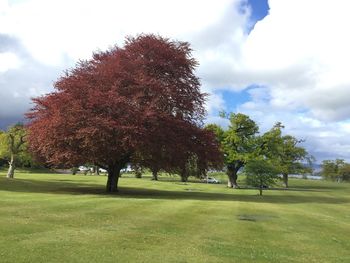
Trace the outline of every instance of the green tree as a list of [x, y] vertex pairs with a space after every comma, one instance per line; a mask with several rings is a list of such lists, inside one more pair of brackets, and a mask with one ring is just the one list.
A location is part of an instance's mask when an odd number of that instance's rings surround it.
[[339, 168], [339, 172], [342, 180], [345, 181], [350, 181], [350, 164], [348, 163], [344, 163], [344, 165]]
[[263, 189], [268, 187], [271, 186], [276, 183], [276, 181], [278, 178], [278, 169], [276, 169], [275, 165], [268, 160], [260, 159], [255, 159], [257, 160], [253, 160], [246, 164], [245, 168], [246, 178], [247, 184], [259, 188], [259, 194], [262, 195], [263, 191]]
[[2, 132], [0, 135], [0, 157], [4, 158], [8, 160], [9, 166], [7, 177], [9, 178], [13, 178], [15, 169], [17, 164], [18, 164], [18, 160], [28, 160], [30, 157], [27, 151], [26, 136], [26, 131], [23, 124], [17, 124], [9, 128], [7, 132]]
[[350, 164], [345, 162], [343, 159], [337, 159], [335, 160], [324, 160], [322, 163], [322, 169], [321, 173], [324, 178], [329, 179], [336, 181], [349, 181], [350, 179]]
[[6, 135], [4, 131], [0, 130], [0, 167], [6, 164], [7, 163], [8, 163], [6, 159], [4, 157], [6, 151], [7, 153], [7, 148], [5, 143], [6, 141]]
[[135, 177], [136, 178], [142, 178], [143, 171], [143, 167], [139, 165], [136, 164], [132, 166], [134, 171]]
[[232, 187], [237, 188], [238, 186], [237, 181], [238, 175], [237, 175], [240, 170], [248, 161], [256, 158], [258, 153], [257, 148], [258, 148], [257, 141], [258, 127], [256, 123], [246, 115], [241, 113], [229, 113], [231, 114], [222, 113], [220, 116], [226, 118], [231, 122], [227, 130], [223, 130], [220, 126], [213, 124], [208, 125], [207, 129], [215, 133], [221, 145], [221, 150], [224, 156], [224, 162], [227, 170], [228, 180], [228, 187]]
[[[314, 159], [311, 155], [309, 155], [305, 148], [298, 145], [304, 141], [300, 140], [290, 135], [282, 135], [282, 130], [284, 127], [281, 123], [277, 122], [271, 130], [265, 133], [261, 138], [261, 144], [262, 154], [271, 160], [275, 165], [278, 169], [282, 176], [285, 187], [288, 188], [288, 175], [301, 173], [302, 174], [309, 172], [311, 172], [311, 164]], [[309, 167], [306, 163], [310, 164]]]
[[206, 174], [206, 169], [202, 169], [200, 165], [200, 161], [197, 155], [192, 153], [193, 154], [188, 155], [188, 159], [186, 160], [184, 165], [180, 167], [177, 173], [179, 174], [182, 182], [187, 182], [189, 177], [191, 176], [196, 178], [200, 178], [205, 176]]

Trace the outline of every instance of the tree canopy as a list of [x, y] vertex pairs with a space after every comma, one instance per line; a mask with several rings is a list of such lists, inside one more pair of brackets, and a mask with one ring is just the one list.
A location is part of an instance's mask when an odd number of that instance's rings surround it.
[[321, 173], [324, 178], [336, 181], [350, 181], [350, 164], [346, 162], [342, 159], [337, 159], [335, 160], [324, 160], [322, 163], [322, 168]]
[[205, 127], [216, 134], [217, 139], [221, 145], [221, 150], [224, 156], [224, 161], [226, 166], [228, 178], [228, 187], [238, 187], [237, 180], [237, 173], [248, 161], [255, 158], [257, 151], [257, 143], [258, 125], [248, 116], [241, 113], [232, 113], [228, 115], [226, 114], [221, 116], [228, 118], [230, 122], [229, 126], [227, 130], [222, 129], [219, 125], [212, 124]]
[[237, 183], [238, 173], [247, 163], [260, 159], [264, 159], [272, 163], [283, 176], [284, 183], [288, 188], [288, 175], [294, 173], [303, 173], [310, 170], [305, 164], [305, 162], [311, 162], [314, 158], [308, 154], [304, 147], [298, 146], [302, 141], [290, 135], [282, 135], [283, 125], [278, 122], [268, 131], [261, 135], [259, 133], [259, 126], [248, 116], [241, 113], [233, 113], [229, 114], [222, 114], [221, 116], [227, 118], [230, 122], [228, 128], [224, 129], [217, 125], [213, 124], [208, 125], [206, 128], [216, 134], [217, 141], [220, 142], [220, 148], [224, 156], [224, 162], [226, 167], [228, 178], [228, 187], [238, 187]]
[[[55, 84], [56, 92], [34, 99], [35, 106], [27, 115], [30, 120], [28, 127], [30, 147], [35, 154], [50, 165], [74, 166], [83, 163], [92, 163], [108, 170], [107, 192], [117, 191], [118, 180], [121, 169], [132, 160], [138, 161], [168, 169], [181, 166], [187, 152], [198, 152], [204, 140], [212, 139], [202, 135], [206, 133], [200, 128], [205, 112], [203, 105], [206, 94], [200, 93], [200, 83], [194, 72], [197, 62], [191, 55], [190, 45], [186, 42], [175, 41], [151, 34], [127, 38], [123, 48], [116, 46], [104, 52], [95, 52], [91, 60], [79, 62], [76, 67], [66, 72]], [[214, 139], [210, 142], [204, 142], [215, 151], [216, 145]]]
[[16, 166], [21, 162], [31, 162], [31, 157], [27, 151], [27, 147], [26, 136], [27, 134], [23, 124], [18, 123], [18, 124], [12, 126], [5, 132], [0, 132], [0, 158], [3, 158], [8, 161], [9, 167], [7, 175], [8, 178], [13, 178]]
[[269, 160], [260, 158], [260, 159], [253, 160], [248, 163], [245, 167], [246, 179], [248, 185], [251, 185], [259, 188], [259, 192], [261, 196], [264, 188], [267, 188], [274, 184], [277, 180], [279, 171], [273, 163]]
[[262, 136], [262, 145], [265, 145], [262, 149], [263, 154], [271, 160], [278, 169], [278, 170], [282, 176], [285, 187], [288, 187], [288, 175], [293, 174], [297, 174], [311, 172], [311, 164], [314, 159], [307, 151], [304, 147], [298, 145], [304, 141], [294, 137], [290, 135], [282, 135], [282, 129], [285, 127], [278, 121], [271, 129]]

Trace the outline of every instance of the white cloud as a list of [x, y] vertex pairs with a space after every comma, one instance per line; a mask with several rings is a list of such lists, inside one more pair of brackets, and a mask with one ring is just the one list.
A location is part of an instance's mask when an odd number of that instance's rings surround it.
[[243, 45], [242, 66], [250, 75], [251, 79], [246, 82], [252, 81], [269, 86], [272, 99], [271, 103], [281, 106], [285, 105], [296, 108], [301, 107], [308, 109], [316, 119], [331, 121], [343, 120], [350, 118], [350, 109], [346, 98], [350, 92], [350, 75], [348, 71], [350, 64], [350, 55], [348, 51], [350, 44], [350, 38], [347, 33], [350, 18], [347, 13], [350, 7], [350, 2], [341, 0], [327, 1], [310, 0], [306, 1], [287, 0], [283, 1], [277, 0], [270, 0], [270, 14], [257, 24]]
[[106, 0], [95, 1], [83, 0], [72, 1], [68, 0], [53, 1], [39, 0], [27, 0], [11, 5], [0, 18], [0, 33], [13, 35], [19, 38], [23, 44], [36, 59], [43, 63], [54, 65], [61, 63], [65, 56], [76, 60], [90, 57], [92, 52], [97, 49], [105, 49], [117, 43], [121, 44], [126, 35], [147, 32], [159, 33], [167, 36], [174, 37], [200, 32], [204, 28], [216, 23], [231, 4], [231, 0], [225, 0], [217, 2], [209, 1], [200, 2], [183, 0], [172, 1], [152, 0], [147, 1], [137, 0], [122, 1]]
[[15, 69], [19, 67], [20, 67], [20, 61], [18, 57], [14, 54], [10, 52], [3, 52], [5, 53], [0, 53], [0, 73], [5, 72], [11, 69]]
[[206, 109], [209, 115], [213, 115], [217, 113], [217, 112], [225, 109], [226, 108], [225, 101], [222, 95], [218, 93], [214, 93], [212, 90], [211, 92], [207, 92], [208, 96], [206, 104]]

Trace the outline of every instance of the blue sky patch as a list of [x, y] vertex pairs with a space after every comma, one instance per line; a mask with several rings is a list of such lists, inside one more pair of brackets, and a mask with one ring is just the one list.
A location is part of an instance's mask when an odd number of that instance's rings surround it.
[[268, 0], [248, 0], [248, 5], [250, 5], [252, 10], [252, 12], [251, 19], [256, 22], [263, 19], [268, 13], [269, 9]]
[[226, 107], [226, 109], [225, 110], [229, 112], [235, 112], [237, 107], [242, 104], [250, 100], [251, 97], [249, 93], [249, 89], [244, 89], [246, 90], [238, 91], [238, 92], [226, 90], [222, 91], [222, 96], [225, 101]]
[[250, 6], [251, 10], [251, 13], [250, 22], [247, 29], [248, 33], [250, 33], [258, 21], [263, 19], [264, 17], [268, 15], [269, 9], [268, 0], [249, 0], [243, 5], [242, 9], [244, 9], [245, 6]]

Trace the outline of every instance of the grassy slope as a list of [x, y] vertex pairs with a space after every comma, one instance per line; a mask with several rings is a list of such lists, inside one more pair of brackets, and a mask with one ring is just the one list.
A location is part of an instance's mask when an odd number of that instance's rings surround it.
[[4, 172], [0, 172], [0, 262], [7, 262], [254, 262], [350, 262], [350, 184], [339, 184], [328, 182], [297, 180], [291, 180], [292, 191], [271, 190], [264, 192], [265, 196], [259, 197], [256, 190], [233, 190], [225, 188], [225, 185], [208, 185], [199, 183], [155, 182], [145, 179], [124, 178], [120, 180], [120, 194], [109, 196], [104, 194], [105, 177], [46, 174], [18, 173], [15, 180], [6, 180]]

